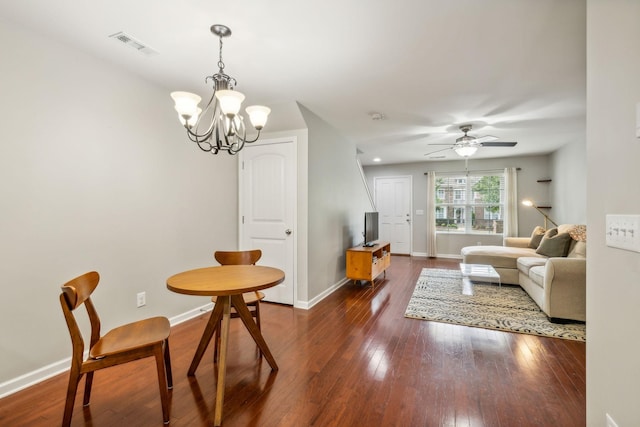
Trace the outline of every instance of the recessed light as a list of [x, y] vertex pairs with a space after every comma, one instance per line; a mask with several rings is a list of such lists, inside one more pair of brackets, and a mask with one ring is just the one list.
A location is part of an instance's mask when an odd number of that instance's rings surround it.
[[372, 159], [374, 163], [375, 162], [380, 162], [381, 160], [381, 158], [377, 157]]

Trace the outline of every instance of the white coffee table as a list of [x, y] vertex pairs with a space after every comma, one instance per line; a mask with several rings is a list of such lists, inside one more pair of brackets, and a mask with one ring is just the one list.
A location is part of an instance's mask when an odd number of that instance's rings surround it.
[[496, 283], [501, 287], [501, 281], [500, 276], [491, 265], [477, 264], [469, 264], [461, 263], [460, 268], [462, 275], [464, 287], [471, 287], [471, 281], [478, 281]]

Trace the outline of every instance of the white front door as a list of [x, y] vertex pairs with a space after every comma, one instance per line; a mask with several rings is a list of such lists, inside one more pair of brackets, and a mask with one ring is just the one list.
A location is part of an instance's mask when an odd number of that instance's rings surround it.
[[294, 304], [295, 272], [295, 214], [297, 187], [296, 182], [296, 150], [294, 137], [289, 139], [265, 140], [244, 147], [239, 154], [240, 166], [239, 188], [240, 192], [240, 250], [262, 249], [262, 256], [257, 264], [279, 268], [285, 272], [285, 280], [281, 284], [263, 291], [266, 296], [265, 300], [286, 304]]
[[374, 183], [375, 199], [376, 207], [379, 213], [379, 240], [390, 242], [391, 246], [391, 252], [395, 254], [411, 254], [412, 219], [411, 214], [412, 176], [401, 176], [399, 177], [374, 177]]

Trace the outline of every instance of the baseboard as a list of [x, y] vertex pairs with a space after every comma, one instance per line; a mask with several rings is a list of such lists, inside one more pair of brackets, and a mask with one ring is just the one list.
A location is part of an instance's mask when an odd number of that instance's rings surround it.
[[335, 291], [350, 281], [348, 280], [350, 279], [344, 278], [342, 280], [335, 284], [330, 287], [317, 296], [312, 299], [308, 301], [296, 301], [295, 306], [297, 308], [305, 309], [309, 309], [321, 301]]
[[[27, 373], [13, 379], [0, 383], [0, 399], [46, 380], [69, 370], [70, 366], [71, 358], [69, 357], [46, 366]], [[211, 311], [213, 307], [213, 303], [209, 303], [173, 317], [169, 319], [171, 326], [174, 326], [196, 317], [206, 312]], [[85, 358], [88, 356], [85, 354]]]
[[443, 258], [458, 259], [462, 259], [462, 256], [459, 254], [437, 254], [437, 258]]
[[0, 384], [0, 399], [48, 379], [69, 370], [71, 361], [71, 358], [69, 357], [20, 376], [4, 382]]
[[213, 309], [213, 303], [209, 303], [173, 317], [169, 318], [170, 324], [172, 326], [174, 326], [196, 317], [200, 315]]

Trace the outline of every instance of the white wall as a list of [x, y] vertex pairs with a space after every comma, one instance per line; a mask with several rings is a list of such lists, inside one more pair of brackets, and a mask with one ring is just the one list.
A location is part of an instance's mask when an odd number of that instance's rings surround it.
[[[421, 162], [402, 164], [367, 166], [363, 167], [372, 193], [374, 192], [373, 177], [411, 175], [413, 183], [413, 254], [425, 256], [427, 244], [426, 236], [426, 172], [431, 171], [442, 172], [465, 171], [464, 161], [432, 162]], [[549, 177], [549, 156], [529, 156], [494, 159], [473, 159], [469, 161], [469, 170], [486, 170], [503, 169], [507, 167], [520, 167], [518, 174], [518, 193], [520, 199], [529, 198], [538, 201], [549, 201], [549, 184], [542, 184], [535, 182], [539, 179]], [[479, 242], [484, 245], [502, 245], [502, 236], [477, 234], [469, 235], [448, 235], [440, 232], [437, 237], [438, 256], [459, 256], [461, 247], [475, 245]], [[536, 225], [543, 225], [543, 217], [533, 209], [519, 205], [519, 235], [528, 236]], [[415, 214], [415, 210], [422, 210], [425, 214], [421, 216]]]
[[640, 101], [640, 27], [637, 20], [640, 15], [640, 2], [623, 0], [587, 0], [587, 186], [588, 190], [587, 205], [588, 239], [587, 285], [587, 425], [594, 427], [605, 426], [605, 414], [609, 413], [620, 427], [640, 425], [640, 362], [640, 342], [637, 335], [640, 298], [640, 254], [607, 247], [605, 243], [605, 214], [640, 214], [640, 198], [638, 190], [640, 179], [640, 140], [635, 137], [636, 119], [636, 103]]
[[[207, 299], [173, 294], [166, 289], [165, 278], [182, 270], [212, 264], [212, 252], [218, 248], [237, 247], [237, 158], [203, 153], [186, 140], [166, 89], [156, 87], [103, 61], [0, 21], [0, 123], [0, 219], [0, 277], [3, 295], [0, 301], [0, 384], [71, 355], [71, 344], [58, 299], [62, 283], [94, 268], [103, 278], [94, 298], [105, 328], [150, 315], [174, 316], [206, 303]], [[136, 292], [147, 292], [147, 307], [136, 309]], [[228, 186], [214, 185], [224, 181]]]
[[564, 223], [581, 224], [586, 224], [587, 195], [586, 186], [587, 165], [586, 156], [586, 122], [585, 124], [585, 139], [571, 142], [562, 147], [550, 156], [550, 167], [553, 180], [549, 187], [551, 191], [550, 200], [553, 207], [550, 213], [551, 218], [561, 218]]
[[308, 127], [308, 180], [308, 212], [309, 224], [308, 247], [309, 260], [308, 271], [308, 297], [310, 302], [327, 292], [344, 280], [346, 269], [345, 250], [361, 242], [365, 211], [372, 210], [356, 160], [356, 148], [354, 143], [340, 134], [322, 119], [300, 104], [301, 111]]

